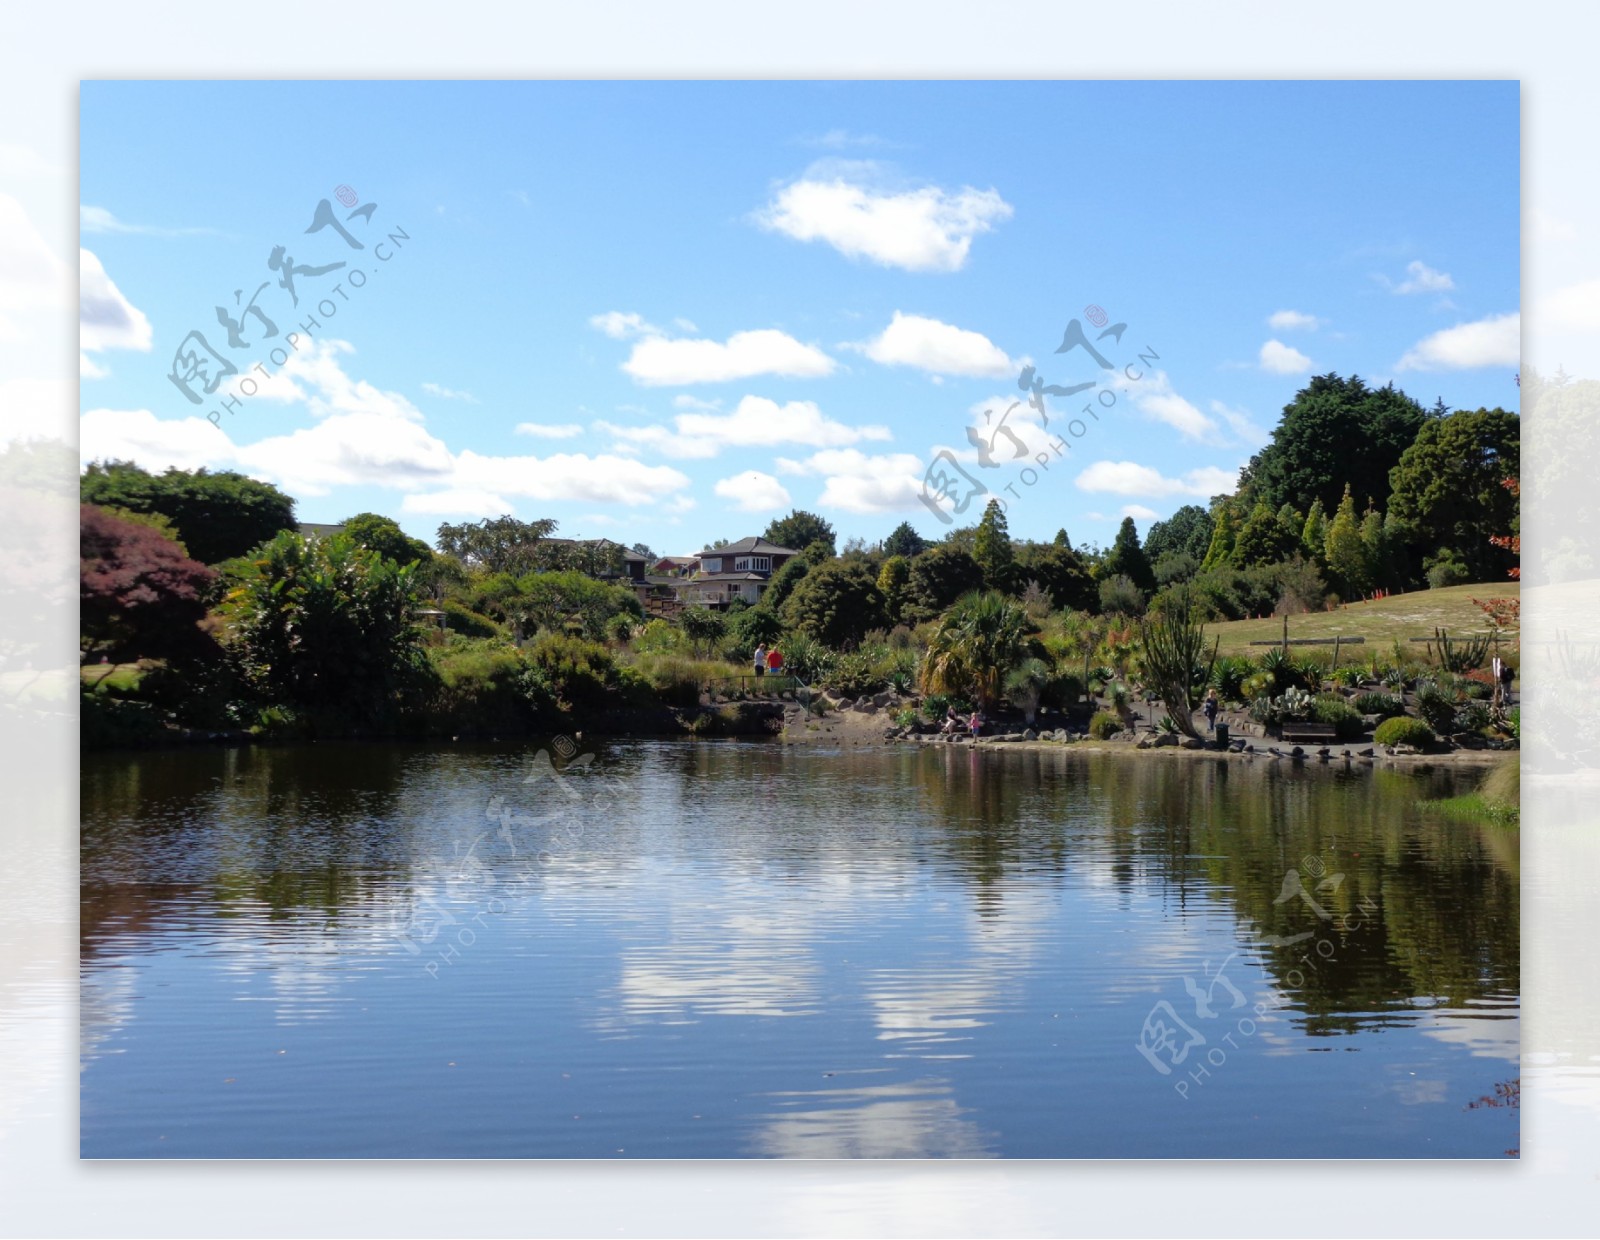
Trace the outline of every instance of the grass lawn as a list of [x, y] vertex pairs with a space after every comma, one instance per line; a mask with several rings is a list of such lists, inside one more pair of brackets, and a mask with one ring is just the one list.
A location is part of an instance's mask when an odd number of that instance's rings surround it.
[[[1334, 611], [1289, 616], [1290, 641], [1299, 638], [1365, 637], [1365, 643], [1351, 648], [1352, 657], [1363, 658], [1370, 651], [1388, 652], [1398, 638], [1420, 659], [1425, 656], [1426, 646], [1405, 641], [1413, 637], [1432, 637], [1436, 626], [1447, 630], [1452, 636], [1490, 632], [1488, 618], [1471, 599], [1519, 598], [1519, 582], [1509, 580], [1398, 594], [1380, 600], [1347, 604]], [[1278, 640], [1282, 634], [1281, 617], [1210, 624], [1206, 633], [1219, 637], [1221, 653], [1261, 653], [1263, 648], [1249, 646], [1254, 641]], [[1513, 629], [1507, 633], [1509, 649], [1516, 649], [1518, 634]]]
[[85, 688], [122, 695], [130, 695], [136, 690], [144, 674], [134, 663], [112, 664], [95, 664], [83, 665], [80, 669], [81, 682]]

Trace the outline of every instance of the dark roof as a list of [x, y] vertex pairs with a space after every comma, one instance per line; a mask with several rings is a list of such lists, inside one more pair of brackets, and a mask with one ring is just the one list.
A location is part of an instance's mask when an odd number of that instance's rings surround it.
[[706, 548], [699, 553], [699, 559], [709, 556], [728, 555], [766, 554], [797, 555], [797, 551], [770, 543], [758, 537], [749, 537], [719, 548]]
[[763, 574], [752, 572], [720, 572], [716, 573], [703, 573], [689, 579], [689, 584], [697, 584], [716, 581], [764, 581], [769, 580]]

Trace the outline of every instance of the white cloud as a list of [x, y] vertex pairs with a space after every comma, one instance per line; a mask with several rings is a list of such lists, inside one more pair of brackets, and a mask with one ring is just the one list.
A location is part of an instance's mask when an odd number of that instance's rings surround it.
[[644, 320], [638, 313], [610, 311], [592, 316], [589, 321], [590, 325], [613, 339], [628, 339], [641, 336], [650, 336], [662, 334], [660, 329]]
[[852, 427], [825, 416], [814, 402], [796, 401], [781, 405], [767, 398], [746, 395], [732, 413], [686, 412], [673, 416], [671, 428], [658, 424], [633, 428], [602, 421], [595, 422], [595, 428], [611, 435], [619, 444], [653, 448], [668, 456], [681, 459], [707, 459], [715, 456], [725, 447], [767, 447], [782, 444], [798, 444], [815, 447], [847, 446], [865, 440], [888, 440], [891, 436], [887, 428], [879, 425]]
[[24, 378], [0, 379], [0, 443], [51, 438], [69, 444], [75, 433], [73, 428], [78, 416], [78, 385], [68, 378]]
[[1231, 407], [1218, 400], [1211, 400], [1209, 404], [1211, 411], [1225, 421], [1239, 441], [1253, 448], [1265, 445], [1270, 439], [1270, 431], [1261, 425], [1245, 410]]
[[830, 179], [801, 179], [782, 188], [769, 205], [755, 216], [760, 226], [804, 242], [821, 240], [848, 257], [915, 272], [954, 272], [965, 266], [973, 238], [1014, 213], [995, 189], [980, 190], [968, 186], [952, 193], [932, 185], [901, 192], [881, 191], [841, 175]]
[[1287, 331], [1298, 330], [1315, 331], [1321, 324], [1321, 320], [1313, 315], [1290, 309], [1276, 311], [1267, 319], [1268, 324], [1274, 331]]
[[1403, 295], [1428, 292], [1445, 292], [1455, 289], [1454, 281], [1449, 274], [1432, 269], [1420, 261], [1413, 261], [1407, 264], [1406, 278], [1399, 283], [1392, 285], [1392, 291], [1398, 295]]
[[790, 494], [774, 476], [757, 471], [750, 471], [715, 482], [714, 493], [725, 499], [731, 500], [739, 511], [753, 513], [776, 511], [788, 507], [791, 502]]
[[342, 486], [383, 486], [406, 490], [448, 481], [453, 469], [453, 459], [446, 444], [417, 423], [380, 412], [336, 413], [311, 426], [236, 447], [234, 457], [251, 474], [270, 478], [294, 495], [320, 496]]
[[1287, 375], [1308, 373], [1312, 366], [1311, 359], [1298, 350], [1275, 339], [1266, 342], [1261, 346], [1258, 357], [1260, 368], [1270, 373]]
[[1015, 374], [1019, 367], [1007, 354], [981, 333], [953, 326], [935, 319], [896, 310], [890, 323], [879, 336], [863, 344], [850, 346], [879, 364], [912, 366], [939, 375], [1002, 377]]
[[[355, 380], [346, 372], [340, 359], [356, 352], [349, 342], [329, 337], [290, 353], [288, 360], [265, 380], [259, 382], [259, 388], [250, 399], [289, 404], [301, 404], [317, 418], [339, 414], [371, 414], [417, 423], [424, 421], [422, 412], [402, 394], [380, 389], [366, 380]], [[230, 382], [236, 392], [240, 382], [246, 375]]]
[[25, 324], [37, 321], [37, 311], [56, 310], [70, 303], [70, 269], [49, 247], [18, 200], [0, 192], [0, 339], [22, 340]]
[[217, 235], [217, 230], [204, 227], [171, 228], [127, 223], [116, 218], [112, 212], [102, 207], [83, 205], [80, 209], [80, 232], [85, 234], [98, 233], [132, 234], [168, 237], [203, 235]]
[[1148, 497], [1191, 496], [1209, 496], [1232, 491], [1237, 485], [1238, 471], [1212, 466], [1201, 467], [1188, 471], [1180, 478], [1168, 478], [1154, 468], [1129, 461], [1102, 460], [1093, 463], [1075, 478], [1078, 487], [1086, 492]]
[[733, 333], [725, 343], [707, 339], [671, 339], [661, 336], [648, 336], [638, 340], [622, 369], [640, 384], [655, 386], [723, 382], [770, 374], [793, 378], [825, 377], [833, 372], [838, 364], [820, 350], [774, 328]]
[[12, 142], [0, 142], [0, 175], [10, 179], [24, 179], [53, 177], [59, 175], [59, 169], [30, 147]]
[[[97, 255], [83, 248], [80, 252], [80, 348], [87, 352], [97, 352], [110, 349], [151, 350], [153, 334], [148, 317], [130, 303], [107, 274]], [[96, 364], [80, 355], [80, 372], [84, 372], [84, 363], [98, 377], [105, 372]]]
[[1166, 371], [1144, 372], [1139, 380], [1130, 380], [1125, 371], [1118, 371], [1107, 382], [1109, 387], [1130, 399], [1135, 409], [1148, 418], [1170, 426], [1186, 438], [1198, 441], [1218, 442], [1221, 438], [1219, 424], [1176, 391]]
[[1600, 278], [1582, 282], [1559, 289], [1544, 298], [1540, 304], [1540, 319], [1554, 326], [1581, 331], [1600, 331]]
[[421, 385], [424, 391], [441, 399], [456, 400], [471, 404], [477, 404], [482, 403], [471, 392], [463, 390], [456, 390], [430, 382], [425, 382]]
[[1396, 370], [1444, 370], [1494, 366], [1517, 366], [1520, 361], [1520, 313], [1514, 312], [1454, 326], [1432, 334], [1421, 341], [1405, 354], [1397, 365]]
[[451, 489], [443, 491], [407, 494], [402, 500], [401, 511], [408, 514], [480, 518], [506, 515], [514, 512], [514, 506], [500, 496], [486, 491]]
[[823, 450], [813, 454], [803, 462], [779, 458], [779, 472], [824, 475], [824, 486], [818, 501], [819, 506], [837, 508], [853, 513], [867, 515], [913, 510], [919, 507], [924, 465], [916, 455], [905, 453], [870, 455], [851, 448]]
[[668, 466], [649, 466], [632, 459], [612, 455], [558, 454], [547, 457], [489, 457], [466, 449], [457, 456], [452, 481], [455, 487], [544, 500], [577, 500], [600, 503], [617, 503], [632, 507], [657, 505], [673, 492], [687, 488], [691, 481], [681, 472]]
[[118, 410], [99, 408], [86, 411], [79, 420], [79, 459], [84, 463], [99, 460], [129, 460], [155, 473], [173, 467], [186, 470], [232, 462], [236, 448], [229, 436], [201, 415], [177, 419], [161, 419], [148, 409]]
[[1132, 517], [1139, 520], [1153, 521], [1159, 517], [1159, 513], [1143, 505], [1131, 504], [1122, 507], [1119, 514], [1124, 517]]
[[548, 424], [525, 422], [517, 424], [513, 431], [517, 434], [540, 438], [559, 439], [575, 437], [583, 432], [583, 426], [577, 423], [559, 424]]

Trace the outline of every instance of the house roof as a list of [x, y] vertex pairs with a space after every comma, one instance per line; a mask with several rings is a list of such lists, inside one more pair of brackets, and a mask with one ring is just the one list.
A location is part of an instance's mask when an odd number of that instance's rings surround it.
[[708, 548], [701, 551], [698, 558], [710, 556], [762, 554], [771, 555], [798, 555], [797, 551], [770, 543], [759, 537], [749, 537], [718, 548]]
[[701, 573], [690, 579], [691, 584], [697, 584], [711, 582], [749, 581], [765, 582], [768, 578], [763, 574], [752, 572], [718, 572], [716, 573]]
[[622, 553], [622, 557], [625, 562], [647, 562], [647, 557], [629, 548], [605, 538], [589, 539], [575, 539], [551, 537], [541, 541], [569, 545], [591, 545], [600, 550], [609, 547], [619, 547]]

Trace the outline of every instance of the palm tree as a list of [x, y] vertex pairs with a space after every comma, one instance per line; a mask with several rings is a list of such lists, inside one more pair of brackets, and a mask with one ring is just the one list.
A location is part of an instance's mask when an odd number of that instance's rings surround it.
[[1026, 657], [1008, 673], [1003, 682], [1006, 695], [1013, 705], [1023, 711], [1025, 721], [1030, 727], [1034, 724], [1044, 689], [1050, 678], [1050, 668], [1041, 659]]
[[972, 592], [957, 600], [938, 622], [923, 664], [922, 679], [925, 692], [973, 693], [981, 710], [992, 706], [999, 696], [1006, 675], [1029, 655], [1026, 635], [1030, 626], [1025, 610], [1016, 601], [995, 591]]

